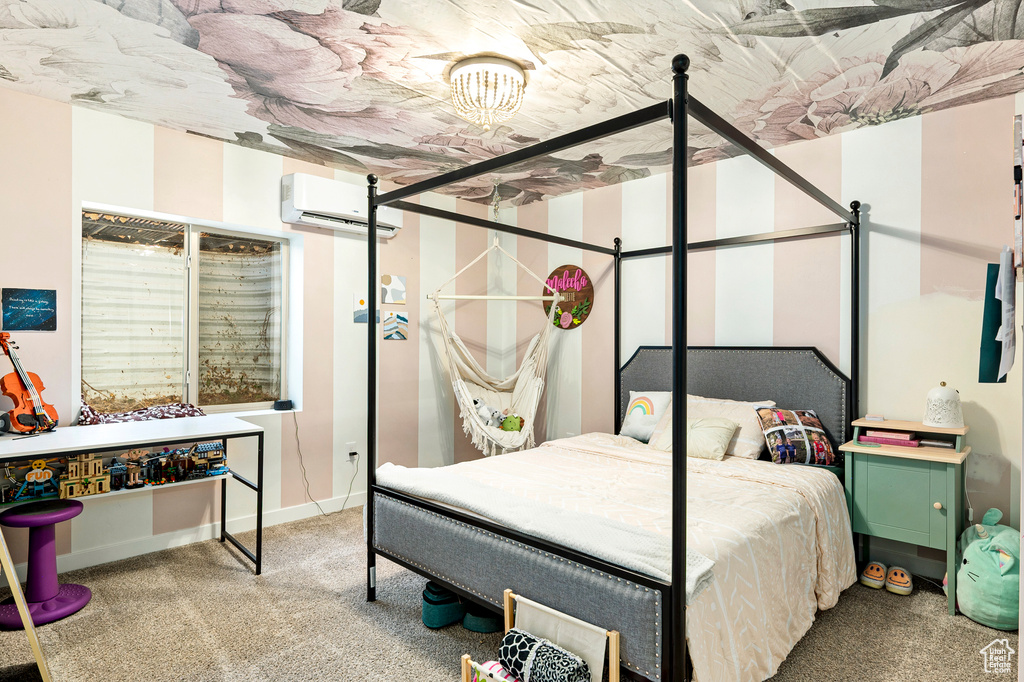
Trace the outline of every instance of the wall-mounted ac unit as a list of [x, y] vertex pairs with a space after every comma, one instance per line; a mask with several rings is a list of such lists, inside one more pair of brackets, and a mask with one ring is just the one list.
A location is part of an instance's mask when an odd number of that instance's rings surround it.
[[[365, 187], [302, 173], [294, 173], [282, 177], [281, 196], [281, 222], [300, 225], [307, 225], [361, 234], [367, 234], [367, 193]], [[380, 238], [389, 239], [396, 235], [402, 224], [402, 212], [383, 205], [377, 209], [377, 233]]]

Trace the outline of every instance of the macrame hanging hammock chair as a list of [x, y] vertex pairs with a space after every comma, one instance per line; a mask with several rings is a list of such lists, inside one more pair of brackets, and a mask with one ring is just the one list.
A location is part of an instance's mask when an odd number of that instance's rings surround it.
[[[548, 359], [548, 342], [559, 297], [555, 290], [499, 245], [496, 238], [494, 244], [443, 284], [427, 298], [432, 299], [443, 343], [443, 360], [450, 377], [463, 422], [463, 429], [475, 447], [488, 456], [530, 448], [535, 445], [534, 427], [539, 403], [544, 390]], [[522, 363], [514, 373], [502, 379], [491, 376], [480, 365], [460, 338], [450, 327], [439, 301], [453, 299], [498, 300], [542, 300], [551, 302], [545, 327], [528, 344]], [[486, 256], [496, 250], [510, 259], [552, 293], [547, 296], [461, 296], [440, 294], [441, 290]], [[481, 404], [522, 417], [524, 421], [521, 431], [504, 431], [498, 426], [489, 425], [476, 408], [473, 400], [479, 400]]]

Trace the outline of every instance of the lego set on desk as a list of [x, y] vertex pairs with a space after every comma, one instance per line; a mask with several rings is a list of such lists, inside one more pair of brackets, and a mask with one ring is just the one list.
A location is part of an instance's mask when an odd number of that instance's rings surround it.
[[118, 456], [106, 458], [95, 454], [82, 454], [66, 457], [3, 462], [3, 477], [0, 481], [0, 504], [4, 504], [57, 497], [64, 499], [100, 494], [125, 489], [132, 489], [206, 478], [229, 473], [222, 442], [197, 443], [190, 448], [169, 449], [164, 447], [159, 453], [138, 449], [129, 450]]

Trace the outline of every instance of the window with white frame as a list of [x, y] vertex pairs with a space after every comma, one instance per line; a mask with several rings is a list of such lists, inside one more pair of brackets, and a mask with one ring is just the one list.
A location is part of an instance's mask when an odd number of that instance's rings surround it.
[[82, 393], [87, 403], [102, 412], [119, 412], [168, 403], [187, 402], [206, 407], [261, 407], [281, 397], [284, 384], [286, 240], [200, 225], [86, 210], [82, 213]]

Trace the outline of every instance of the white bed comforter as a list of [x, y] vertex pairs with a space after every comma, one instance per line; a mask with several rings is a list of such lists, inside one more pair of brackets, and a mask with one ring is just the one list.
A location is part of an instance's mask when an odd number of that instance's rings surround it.
[[[714, 582], [687, 610], [687, 635], [696, 678], [702, 682], [714, 680], [762, 680], [770, 677], [813, 622], [816, 610], [834, 607], [840, 592], [856, 580], [852, 540], [843, 490], [832, 473], [815, 469], [730, 458], [722, 462], [688, 459], [687, 496], [687, 547], [714, 562]], [[665, 580], [670, 575], [671, 495], [671, 456], [620, 435], [588, 434], [544, 444], [531, 450], [434, 469], [412, 469], [386, 464], [378, 469], [377, 480], [380, 485], [471, 511], [523, 532], [534, 534], [617, 564]]]

